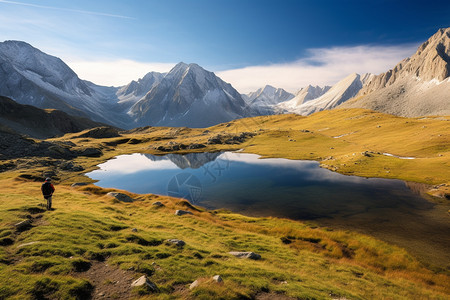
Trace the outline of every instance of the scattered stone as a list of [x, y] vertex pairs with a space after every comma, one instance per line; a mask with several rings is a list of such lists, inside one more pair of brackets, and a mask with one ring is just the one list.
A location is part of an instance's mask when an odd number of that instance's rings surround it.
[[149, 289], [150, 291], [154, 292], [158, 292], [158, 287], [152, 282], [146, 277], [148, 276], [143, 275], [131, 284], [131, 287], [145, 287]]
[[370, 152], [366, 151], [361, 154], [367, 157], [373, 157], [373, 156]]
[[213, 275], [213, 280], [218, 283], [222, 283], [223, 281], [222, 277], [219, 275], [215, 275], [214, 277]]
[[193, 281], [189, 287], [190, 291], [191, 290], [197, 287], [198, 285], [199, 287], [199, 280], [195, 280], [194, 283]]
[[261, 259], [261, 255], [257, 254], [253, 252], [230, 252], [228, 253], [238, 258], [250, 259], [257, 260]]
[[167, 241], [166, 239], [166, 244], [171, 244], [175, 245], [179, 247], [183, 247], [186, 243], [182, 240], [176, 239], [168, 239]]
[[156, 206], [161, 207], [165, 205], [161, 202], [159, 201], [158, 201], [155, 202], [151, 204], [154, 206]]
[[32, 227], [31, 226], [32, 221], [28, 219], [29, 220], [20, 221], [22, 222], [17, 223], [14, 225], [17, 231], [21, 232], [27, 230]]
[[131, 231], [133, 232], [137, 232], [138, 231], [137, 228], [132, 228]]
[[181, 216], [187, 214], [193, 215], [193, 213], [189, 211], [181, 210], [176, 210], [175, 213], [175, 215]]
[[89, 184], [90, 183], [81, 182], [77, 182], [79, 183], [74, 183], [70, 186], [73, 187], [85, 186]]
[[122, 202], [126, 202], [129, 203], [134, 201], [134, 199], [125, 194], [116, 192], [111, 192], [107, 193], [107, 196], [113, 197], [118, 200]]

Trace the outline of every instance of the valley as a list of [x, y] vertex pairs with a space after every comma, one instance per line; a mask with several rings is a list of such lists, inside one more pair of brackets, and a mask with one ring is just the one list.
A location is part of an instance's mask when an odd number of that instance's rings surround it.
[[[448, 291], [448, 258], [445, 252], [448, 241], [442, 240], [443, 248], [427, 246], [425, 236], [415, 231], [414, 240], [403, 239], [363, 226], [365, 220], [348, 219], [348, 225], [330, 222], [296, 221], [271, 217], [258, 218], [240, 215], [224, 210], [209, 211], [176, 198], [119, 191], [129, 196], [134, 202], [122, 202], [106, 194], [117, 190], [96, 187], [84, 174], [97, 168], [98, 164], [118, 155], [137, 153], [160, 155], [168, 153], [180, 154], [240, 150], [246, 153], [256, 153], [265, 157], [278, 157], [319, 161], [322, 167], [341, 173], [369, 177], [395, 178], [425, 184], [419, 189], [433, 204], [432, 217], [445, 223], [448, 216], [450, 133], [449, 121], [445, 117], [403, 118], [360, 109], [345, 109], [321, 112], [307, 117], [293, 115], [267, 116], [237, 120], [203, 129], [160, 127], [147, 127], [113, 133], [109, 130], [88, 129], [79, 133], [71, 133], [44, 141], [71, 152], [73, 157], [21, 157], [2, 160], [5, 171], [0, 174], [2, 204], [1, 215], [2, 241], [1, 254], [3, 281], [2, 296], [22, 298], [32, 295], [52, 295], [58, 298], [92, 293], [94, 300], [101, 294], [112, 296], [117, 290], [108, 288], [107, 275], [94, 287], [78, 266], [92, 266], [92, 271], [109, 269], [105, 273], [127, 272], [129, 280], [144, 274], [158, 286], [158, 292], [132, 289], [126, 283], [124, 292], [135, 297], [202, 297], [247, 298], [272, 297], [329, 299], [330, 295], [348, 298], [390, 298], [401, 297], [444, 298]], [[53, 211], [48, 212], [38, 209], [42, 202], [39, 189], [42, 176], [54, 177], [57, 192]], [[238, 260], [229, 256], [229, 251], [252, 251], [262, 256], [262, 261]], [[12, 226], [25, 218], [32, 220], [31, 228], [22, 232], [14, 230]], [[182, 239], [187, 244], [182, 247], [172, 246], [165, 241], [174, 238]], [[224, 286], [207, 279], [218, 274], [224, 278]], [[199, 277], [203, 283], [191, 292], [188, 286]], [[175, 216], [175, 210], [190, 210], [194, 215]], [[96, 155], [83, 156], [83, 149], [97, 149]], [[384, 152], [414, 159], [402, 159], [383, 154]], [[76, 187], [70, 185], [81, 182], [89, 184]], [[22, 288], [17, 290], [17, 280], [22, 281]], [[64, 162], [71, 163], [73, 167], [64, 167]], [[152, 205], [159, 200], [164, 206]], [[388, 285], [389, 289], [375, 287]]]

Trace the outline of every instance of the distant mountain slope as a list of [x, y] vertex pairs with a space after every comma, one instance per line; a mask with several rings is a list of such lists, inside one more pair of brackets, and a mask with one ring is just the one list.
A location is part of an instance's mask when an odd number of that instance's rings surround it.
[[6, 96], [16, 100], [19, 103], [32, 105], [41, 108], [52, 108], [62, 110], [73, 115], [89, 117], [95, 120], [100, 121], [107, 122], [110, 117], [105, 108], [110, 99], [103, 99], [92, 90], [86, 82], [79, 79], [77, 75], [60, 59], [46, 54], [26, 43], [17, 41], [6, 41], [0, 44], [0, 95]]
[[286, 109], [295, 108], [302, 104], [306, 102], [317, 98], [321, 96], [327, 92], [331, 87], [329, 86], [321, 87], [308, 85], [307, 87], [303, 88], [296, 94], [294, 98], [279, 105], [281, 107]]
[[129, 110], [135, 103], [141, 99], [155, 86], [164, 78], [165, 74], [156, 72], [148, 72], [144, 77], [139, 79], [136, 81], [132, 81], [128, 84], [119, 88], [116, 93], [119, 103], [124, 110]]
[[284, 102], [293, 98], [295, 96], [281, 88], [276, 88], [267, 84], [264, 88], [261, 88], [256, 91], [242, 96], [247, 105], [246, 110], [251, 116], [268, 115], [280, 113], [275, 106], [280, 103]]
[[281, 102], [283, 102], [294, 98], [294, 95], [288, 92], [281, 88], [276, 88], [267, 84], [264, 88], [261, 88], [254, 92], [249, 93], [245, 95], [242, 95], [247, 104], [254, 106], [269, 105], [275, 105]]
[[156, 85], [144, 97], [131, 107], [130, 114], [135, 120], [137, 126], [149, 125], [158, 126], [173, 126], [206, 127], [246, 116], [245, 107], [245, 103], [240, 94], [229, 84], [224, 82], [213, 73], [207, 71], [195, 64], [191, 64], [179, 63]]
[[450, 35], [450, 28], [441, 29], [428, 40], [420, 46], [414, 55], [402, 61], [391, 70], [387, 72], [374, 77], [364, 86], [354, 99], [345, 103], [340, 107], [353, 108], [366, 108], [392, 114], [410, 117], [429, 115], [450, 115]]
[[284, 108], [289, 112], [293, 112], [302, 115], [308, 115], [320, 111], [334, 108], [335, 107], [356, 95], [362, 87], [364, 79], [369, 75], [365, 75], [363, 78], [358, 74], [355, 73], [348, 76], [333, 86], [328, 91], [317, 98], [303, 103], [297, 106], [289, 106], [284, 103], [280, 104], [280, 107]]
[[92, 121], [86, 118], [70, 116], [64, 112], [56, 110], [44, 110], [28, 105], [22, 105], [17, 103], [9, 98], [0, 96], [0, 125], [11, 129], [18, 133], [27, 135], [31, 137], [42, 139], [63, 135], [66, 133], [72, 133], [95, 127], [104, 126], [104, 124]]

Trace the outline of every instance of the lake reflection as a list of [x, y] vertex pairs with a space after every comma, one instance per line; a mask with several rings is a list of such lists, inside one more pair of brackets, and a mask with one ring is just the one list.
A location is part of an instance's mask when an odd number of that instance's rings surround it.
[[87, 174], [90, 178], [98, 180], [97, 186], [122, 189], [137, 193], [151, 193], [185, 198], [195, 204], [211, 209], [223, 208], [251, 216], [272, 216], [315, 221], [322, 225], [338, 228], [357, 230], [400, 245], [429, 262], [446, 266], [450, 261], [450, 239], [448, 235], [450, 228], [445, 206], [432, 204], [411, 191], [403, 181], [342, 175], [319, 167], [319, 162], [281, 159], [259, 159], [259, 155], [226, 152], [224, 153], [193, 153], [185, 155], [170, 154], [163, 156], [143, 154], [122, 155], [99, 165], [100, 169]]
[[252, 215], [266, 215], [302, 219], [312, 219], [330, 217], [335, 214], [349, 214], [364, 213], [371, 209], [382, 207], [396, 208], [401, 205], [414, 206], [423, 210], [432, 205], [410, 191], [403, 181], [342, 175], [319, 167], [319, 163], [312, 161], [302, 161], [282, 159], [259, 159], [258, 155], [250, 154], [226, 152], [224, 153], [193, 153], [185, 155], [171, 154], [160, 156], [145, 154], [122, 155], [100, 165], [100, 169], [88, 174], [92, 179], [99, 180], [98, 185], [104, 187], [113, 187], [137, 193], [150, 193], [182, 197], [196, 204], [211, 208], [226, 208]]

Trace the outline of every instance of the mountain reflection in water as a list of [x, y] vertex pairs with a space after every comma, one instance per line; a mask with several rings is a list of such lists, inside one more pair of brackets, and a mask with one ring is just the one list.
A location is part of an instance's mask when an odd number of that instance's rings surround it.
[[355, 229], [406, 245], [410, 242], [412, 235], [421, 236], [431, 245], [437, 249], [441, 246], [445, 259], [450, 262], [450, 255], [447, 250], [450, 243], [449, 237], [444, 233], [449, 232], [450, 226], [441, 216], [437, 219], [435, 205], [412, 192], [403, 181], [342, 175], [319, 167], [319, 162], [282, 159], [259, 159], [259, 155], [242, 153], [192, 153], [184, 155], [172, 154], [161, 156], [142, 154], [122, 155], [99, 165], [100, 169], [86, 174], [92, 179], [99, 180], [96, 184], [102, 187], [116, 188], [138, 193], [150, 193], [183, 197], [198, 205], [211, 209], [223, 208], [252, 216], [271, 216], [305, 220], [314, 220], [324, 225]]

